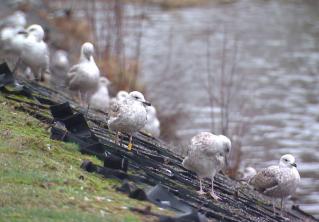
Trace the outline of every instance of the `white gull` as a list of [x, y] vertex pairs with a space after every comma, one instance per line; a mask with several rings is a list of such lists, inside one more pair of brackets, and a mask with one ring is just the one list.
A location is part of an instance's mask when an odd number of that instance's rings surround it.
[[145, 126], [144, 126], [142, 130], [151, 135], [155, 137], [159, 137], [160, 135], [160, 123], [156, 115], [156, 110], [154, 106], [148, 106], [146, 107], [147, 113], [147, 122]]
[[66, 51], [62, 50], [57, 50], [53, 55], [50, 63], [51, 73], [51, 84], [54, 88], [62, 90], [66, 85], [67, 73], [69, 69], [69, 61], [68, 56]]
[[[5, 18], [1, 19], [0, 24], [1, 29], [0, 34], [0, 45], [1, 51], [3, 55], [2, 56], [11, 63], [16, 63], [21, 53], [23, 46], [23, 41], [26, 39], [25, 32], [24, 28], [26, 24], [26, 17], [23, 11], [15, 11], [14, 13], [9, 16]], [[19, 32], [21, 31], [22, 33]]]
[[26, 18], [26, 16], [24, 12], [17, 10], [12, 14], [8, 16], [5, 18], [1, 19], [0, 23], [0, 27], [25, 27], [27, 23]]
[[44, 81], [45, 75], [49, 73], [49, 50], [46, 43], [43, 41], [44, 37], [44, 31], [41, 26], [37, 24], [33, 24], [27, 28], [26, 33], [27, 31], [27, 36], [23, 44], [23, 48], [21, 54], [21, 58], [22, 62], [28, 66], [31, 70], [36, 80]]
[[103, 112], [107, 112], [108, 111], [110, 99], [109, 96], [108, 88], [107, 88], [110, 83], [110, 81], [105, 77], [100, 77], [99, 82], [98, 90], [93, 94], [90, 100], [90, 107], [93, 109], [98, 110]]
[[87, 42], [82, 45], [81, 50], [81, 54], [80, 58], [79, 63], [71, 67], [67, 75], [68, 81], [69, 89], [78, 93], [81, 105], [88, 104], [93, 93], [97, 90], [99, 81], [100, 73], [99, 69], [96, 64], [93, 57], [94, 48], [93, 43]]
[[249, 182], [257, 173], [256, 169], [252, 167], [245, 167], [243, 171], [239, 173], [241, 174], [239, 180], [240, 178], [240, 182], [241, 181]]

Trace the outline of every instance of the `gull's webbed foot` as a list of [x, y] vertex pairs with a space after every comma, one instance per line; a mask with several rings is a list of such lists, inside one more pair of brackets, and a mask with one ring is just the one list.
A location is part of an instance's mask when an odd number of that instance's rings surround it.
[[212, 191], [209, 193], [212, 198], [217, 201], [221, 200], [221, 198], [216, 195], [215, 192]]
[[201, 195], [205, 195], [205, 192], [202, 190], [196, 191], [197, 193], [197, 194]]
[[129, 143], [127, 147], [130, 152], [132, 149], [133, 144], [131, 143]]

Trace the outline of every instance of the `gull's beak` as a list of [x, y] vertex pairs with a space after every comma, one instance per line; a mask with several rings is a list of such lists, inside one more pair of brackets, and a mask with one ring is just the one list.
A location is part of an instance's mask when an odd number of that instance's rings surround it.
[[298, 164], [295, 163], [291, 164], [291, 166], [297, 167], [297, 165]]
[[17, 33], [19, 34], [28, 35], [28, 32], [24, 30], [22, 30]]
[[142, 103], [147, 106], [151, 106], [151, 103], [147, 101], [143, 101]]
[[225, 168], [228, 168], [229, 166], [229, 164], [227, 154], [225, 154], [224, 158], [225, 156]]
[[225, 165], [222, 170], [222, 172], [226, 175], [227, 170], [229, 165], [228, 163], [228, 159], [227, 154], [224, 154], [225, 164]]

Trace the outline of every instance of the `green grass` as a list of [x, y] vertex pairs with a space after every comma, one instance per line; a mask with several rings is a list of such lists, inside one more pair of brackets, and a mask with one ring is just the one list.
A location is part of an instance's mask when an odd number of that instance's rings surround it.
[[[121, 193], [115, 192], [114, 185], [119, 185], [120, 181], [103, 178], [95, 174], [91, 174], [80, 169], [80, 165], [83, 159], [88, 159], [96, 163], [101, 164], [99, 160], [93, 157], [80, 154], [76, 145], [52, 140], [49, 137], [48, 127], [32, 117], [15, 109], [17, 104], [0, 96], [0, 221], [132, 221], [154, 221], [155, 218], [135, 214], [128, 210], [129, 206], [142, 208], [151, 204], [147, 202], [137, 201], [129, 198]], [[157, 206], [151, 208], [158, 212]], [[85, 178], [80, 180], [80, 176]]]

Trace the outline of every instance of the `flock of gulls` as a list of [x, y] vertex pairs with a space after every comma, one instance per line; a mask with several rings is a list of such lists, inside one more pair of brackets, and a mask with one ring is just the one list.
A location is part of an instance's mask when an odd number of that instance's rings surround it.
[[[50, 59], [49, 48], [44, 41], [45, 33], [42, 27], [36, 23], [25, 28], [27, 21], [23, 12], [18, 11], [1, 21], [0, 41], [2, 54], [8, 59], [16, 58], [16, 65], [14, 72], [20, 67], [24, 67], [22, 75], [31, 80], [38, 81], [48, 81], [54, 87], [60, 89], [67, 88], [82, 106], [86, 106], [109, 114], [108, 125], [109, 129], [116, 132], [115, 142], [118, 143], [119, 133], [127, 133], [130, 137], [128, 150], [132, 150], [132, 143], [133, 135], [141, 130], [155, 137], [160, 136], [160, 123], [156, 115], [156, 109], [147, 101], [142, 93], [137, 91], [128, 92], [120, 90], [114, 98], [110, 98], [108, 88], [111, 83], [106, 77], [101, 75], [100, 71], [94, 60], [94, 45], [89, 42], [83, 43], [78, 63], [70, 67], [67, 52], [58, 49]], [[218, 172], [227, 168], [227, 159], [231, 149], [231, 140], [223, 135], [215, 135], [209, 132], [201, 132], [190, 139], [189, 151], [182, 163], [185, 168], [196, 173], [199, 180], [199, 195], [205, 195], [202, 183], [203, 178], [210, 178], [212, 185], [209, 194], [215, 200], [221, 200], [214, 191], [213, 185], [214, 177]], [[257, 172], [253, 167], [246, 168], [242, 178], [255, 189], [264, 195], [281, 199], [281, 207], [284, 199], [294, 193], [300, 181], [300, 176], [296, 167], [295, 159], [290, 153], [281, 157], [278, 165], [271, 166]]]

